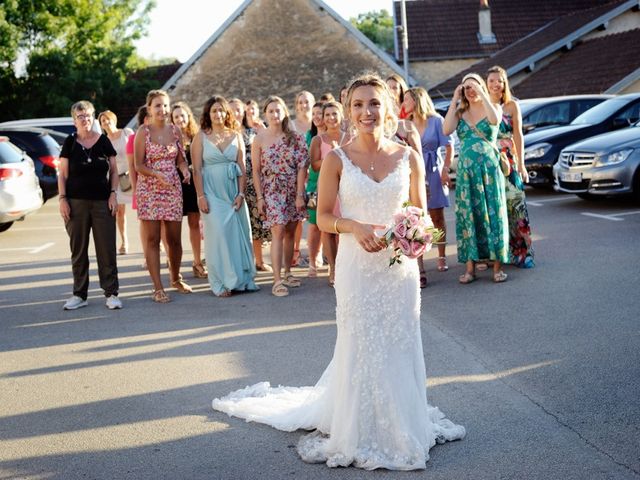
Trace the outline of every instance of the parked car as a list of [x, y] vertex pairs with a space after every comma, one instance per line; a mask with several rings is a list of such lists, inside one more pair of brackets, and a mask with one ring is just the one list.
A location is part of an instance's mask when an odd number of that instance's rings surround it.
[[[535, 129], [546, 128], [568, 124], [580, 114], [598, 104], [615, 96], [602, 94], [595, 94], [593, 95], [576, 95], [560, 97], [545, 97], [521, 100], [518, 100], [522, 116], [523, 133], [527, 133]], [[458, 159], [459, 141], [454, 131], [454, 157], [452, 161], [450, 178], [455, 181]]]
[[552, 167], [557, 161], [561, 150], [569, 145], [596, 135], [628, 127], [640, 119], [640, 93], [634, 93], [615, 97], [603, 102], [581, 114], [568, 125], [534, 130], [524, 136], [525, 146], [524, 160], [530, 179], [530, 184], [536, 186], [553, 184], [553, 174]]
[[553, 97], [537, 98], [520, 100], [519, 105], [521, 109], [522, 117], [522, 127], [525, 134], [539, 128], [563, 125], [567, 125], [581, 114], [602, 102], [614, 97], [613, 95], [601, 94], [596, 94], [592, 95], [574, 95]]
[[559, 161], [553, 166], [554, 184], [555, 190], [570, 193], [574, 193], [583, 198], [593, 198], [599, 196], [626, 194], [632, 193], [640, 199], [640, 121], [633, 126], [613, 132], [595, 136], [583, 141], [575, 143], [562, 150]]
[[35, 173], [34, 163], [30, 157], [11, 143], [7, 137], [0, 136], [0, 232], [7, 230], [15, 221], [23, 219], [27, 215], [37, 210], [43, 205], [43, 197], [38, 178]]
[[[38, 118], [9, 121], [0, 123], [0, 129], [7, 127], [16, 128], [16, 127], [23, 128], [41, 128], [61, 132], [67, 135], [75, 132], [76, 130], [72, 117], [67, 117]], [[102, 133], [98, 122], [94, 122], [92, 129], [98, 133]]]
[[45, 201], [58, 193], [57, 177], [60, 151], [61, 147], [45, 130], [37, 128], [21, 127], [0, 127], [0, 135], [6, 136], [16, 146], [27, 153], [34, 161], [36, 173], [39, 179]]

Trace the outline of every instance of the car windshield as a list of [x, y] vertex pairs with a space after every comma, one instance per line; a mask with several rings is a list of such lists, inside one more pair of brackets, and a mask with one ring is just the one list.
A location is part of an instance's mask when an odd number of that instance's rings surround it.
[[540, 105], [540, 102], [532, 101], [520, 101], [519, 104], [521, 110], [521, 114], [523, 118], [524, 117], [532, 110], [539, 105]]
[[581, 114], [573, 120], [572, 125], [580, 125], [595, 124], [599, 123], [629, 102], [625, 99], [616, 98], [605, 101]]
[[23, 157], [19, 149], [18, 149], [10, 143], [6, 141], [0, 141], [0, 164], [15, 163], [20, 163]]

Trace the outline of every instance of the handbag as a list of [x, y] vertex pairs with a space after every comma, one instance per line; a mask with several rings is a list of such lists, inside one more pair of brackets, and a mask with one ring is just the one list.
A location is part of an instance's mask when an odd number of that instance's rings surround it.
[[120, 190], [123, 192], [129, 191], [132, 187], [132, 185], [130, 177], [129, 172], [124, 172], [126, 173], [119, 174], [119, 182]]
[[314, 191], [312, 192], [308, 192], [307, 195], [307, 200], [306, 205], [308, 209], [316, 209], [317, 207], [317, 193], [318, 192]]
[[511, 168], [509, 159], [506, 152], [500, 150], [495, 143], [490, 141], [478, 130], [476, 126], [471, 126], [471, 127], [475, 134], [488, 143], [496, 152], [498, 154], [500, 165], [501, 170], [504, 176], [508, 176], [511, 172]]

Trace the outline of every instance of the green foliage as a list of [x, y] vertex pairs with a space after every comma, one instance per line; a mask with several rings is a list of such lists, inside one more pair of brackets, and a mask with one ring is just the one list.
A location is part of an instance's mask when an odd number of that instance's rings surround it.
[[350, 18], [352, 24], [373, 42], [382, 49], [388, 52], [392, 52], [394, 48], [394, 24], [393, 19], [387, 10], [380, 10], [359, 14], [357, 18]]
[[[69, 107], [75, 100], [84, 99], [93, 101], [97, 109], [106, 108], [115, 101], [122, 102], [121, 93], [129, 72], [144, 65], [144, 61], [136, 55], [134, 41], [145, 34], [150, 10], [156, 5], [153, 0], [3, 0], [0, 10], [0, 120], [46, 116], [64, 116], [69, 114]], [[16, 62], [24, 59], [24, 71], [15, 72]]]

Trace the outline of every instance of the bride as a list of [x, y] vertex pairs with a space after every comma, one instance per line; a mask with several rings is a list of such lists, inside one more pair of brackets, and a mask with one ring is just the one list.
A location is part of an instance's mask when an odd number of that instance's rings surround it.
[[[316, 431], [301, 438], [297, 448], [303, 460], [309, 462], [324, 462], [331, 467], [351, 465], [368, 470], [379, 468], [406, 470], [425, 468], [429, 449], [437, 443], [464, 438], [465, 428], [451, 423], [436, 407], [428, 406], [425, 387], [426, 377], [420, 330], [420, 302], [419, 275], [416, 262], [406, 261], [389, 267], [389, 255], [375, 231], [385, 227], [406, 200], [425, 209], [424, 167], [418, 153], [386, 139], [385, 133], [394, 132], [396, 120], [391, 95], [384, 81], [373, 75], [365, 75], [355, 80], [349, 88], [346, 104], [351, 123], [358, 131], [352, 142], [329, 153], [323, 163], [320, 175], [317, 213], [318, 225], [322, 231], [340, 234], [335, 278], [337, 335], [333, 359], [315, 386], [271, 388], [267, 382], [245, 388], [213, 401], [213, 408], [244, 419], [267, 424], [284, 431], [303, 429]], [[337, 197], [340, 201], [342, 217], [336, 217], [333, 212]]]

